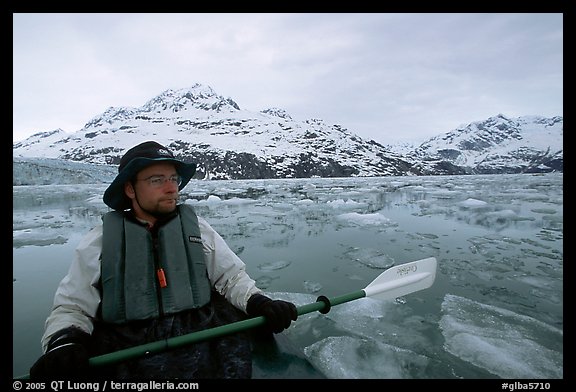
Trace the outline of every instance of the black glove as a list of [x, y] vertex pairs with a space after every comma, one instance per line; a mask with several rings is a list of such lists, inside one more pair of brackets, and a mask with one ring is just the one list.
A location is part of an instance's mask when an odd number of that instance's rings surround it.
[[84, 377], [88, 374], [89, 362], [89, 353], [87, 348], [89, 344], [90, 335], [75, 327], [70, 327], [57, 332], [51, 339], [48, 345], [46, 353], [39, 358], [30, 369], [30, 379], [55, 379], [78, 378]]
[[247, 305], [247, 312], [250, 317], [264, 316], [267, 320], [267, 324], [273, 333], [278, 333], [289, 327], [292, 320], [297, 320], [298, 315], [296, 306], [293, 303], [280, 300], [274, 300], [261, 294], [254, 294], [249, 298]]

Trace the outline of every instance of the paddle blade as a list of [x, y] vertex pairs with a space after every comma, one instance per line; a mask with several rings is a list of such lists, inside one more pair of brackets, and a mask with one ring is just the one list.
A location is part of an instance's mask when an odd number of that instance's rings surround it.
[[376, 299], [392, 299], [428, 288], [432, 285], [435, 279], [437, 264], [437, 260], [433, 257], [428, 258], [394, 266], [385, 271], [373, 281], [363, 290], [367, 297], [372, 297]]

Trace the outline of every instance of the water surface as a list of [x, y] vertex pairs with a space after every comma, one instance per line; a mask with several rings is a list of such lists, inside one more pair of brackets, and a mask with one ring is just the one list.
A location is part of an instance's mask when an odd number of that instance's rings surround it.
[[[438, 378], [447, 379], [510, 378], [563, 379], [563, 174], [512, 175], [210, 181], [191, 181], [181, 194], [181, 201], [193, 205], [199, 215], [207, 219], [247, 264], [247, 271], [270, 296], [290, 300], [301, 306], [315, 301], [318, 295], [337, 296], [362, 289], [390, 266], [434, 256], [439, 261], [436, 281], [431, 288], [393, 300], [382, 301], [366, 298], [335, 306], [328, 314], [313, 313], [301, 316], [285, 334], [329, 378]], [[66, 272], [78, 241], [108, 209], [101, 200], [106, 185], [13, 186], [13, 343], [13, 375], [26, 374], [40, 353], [40, 339], [58, 282]]]

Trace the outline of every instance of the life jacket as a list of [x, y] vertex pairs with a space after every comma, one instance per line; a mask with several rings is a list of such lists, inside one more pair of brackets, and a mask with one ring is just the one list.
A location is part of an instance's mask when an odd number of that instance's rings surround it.
[[103, 216], [103, 239], [101, 269], [101, 285], [102, 292], [101, 315], [104, 322], [119, 323], [135, 320], [144, 320], [189, 309], [195, 309], [207, 304], [210, 300], [211, 285], [208, 277], [198, 219], [191, 206], [183, 205], [178, 207], [179, 213], [158, 229], [156, 250], [152, 233], [142, 224], [126, 217], [122, 212], [110, 211]]

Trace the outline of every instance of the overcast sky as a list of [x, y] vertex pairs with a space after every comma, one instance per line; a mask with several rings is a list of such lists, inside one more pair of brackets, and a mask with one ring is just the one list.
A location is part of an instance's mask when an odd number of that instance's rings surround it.
[[13, 19], [13, 141], [20, 141], [37, 132], [60, 128], [70, 133], [80, 130], [84, 124], [110, 107], [139, 107], [165, 90], [186, 88], [198, 83], [210, 86], [220, 95], [232, 98], [242, 109], [257, 111], [272, 107], [284, 108], [295, 120], [319, 118], [330, 124], [338, 124], [362, 137], [386, 144], [406, 141], [417, 142], [501, 113], [508, 116], [538, 115], [549, 116], [563, 115], [563, 15], [559, 13], [369, 13], [332, 13], [160, 14], [15, 13]]

